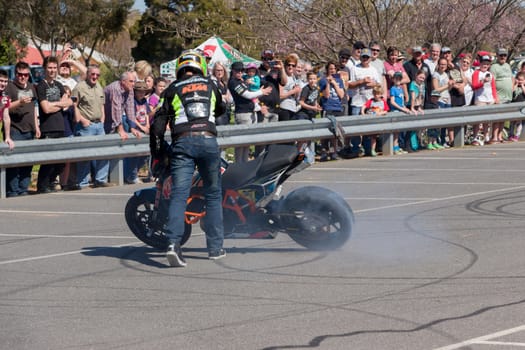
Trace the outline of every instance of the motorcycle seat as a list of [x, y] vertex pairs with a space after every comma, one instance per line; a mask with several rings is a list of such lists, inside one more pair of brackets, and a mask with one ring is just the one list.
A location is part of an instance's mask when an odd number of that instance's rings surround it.
[[265, 154], [263, 163], [259, 169], [257, 175], [259, 177], [263, 177], [271, 174], [291, 164], [296, 158], [299, 152], [296, 146], [292, 145], [288, 145], [272, 144], [267, 147], [267, 153]]
[[297, 156], [298, 152], [297, 148], [295, 146], [287, 145], [275, 145], [273, 144], [268, 146], [266, 151], [256, 158], [247, 162], [236, 163], [230, 164], [222, 175], [222, 185], [223, 189], [238, 189], [254, 181], [254, 179], [263, 177], [274, 173], [287, 166], [293, 162]]
[[257, 176], [257, 172], [263, 162], [264, 157], [260, 156], [256, 158], [247, 162], [233, 163], [228, 165], [225, 171], [222, 175], [222, 189], [235, 189], [239, 188], [252, 181]]

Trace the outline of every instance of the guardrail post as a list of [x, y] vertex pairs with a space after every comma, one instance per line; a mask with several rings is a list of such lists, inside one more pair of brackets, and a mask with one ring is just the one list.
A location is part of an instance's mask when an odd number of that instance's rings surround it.
[[123, 186], [124, 184], [124, 170], [123, 159], [110, 159], [109, 162], [110, 166], [109, 173], [109, 182], [115, 184], [119, 186]]
[[459, 126], [454, 128], [454, 147], [463, 147], [465, 144], [465, 126]]
[[6, 181], [6, 168], [0, 168], [0, 199], [5, 199], [6, 197], [7, 186]]
[[393, 143], [394, 138], [394, 134], [393, 133], [389, 133], [387, 134], [383, 134], [382, 137], [382, 151], [383, 155], [388, 155], [390, 156], [394, 154], [393, 152], [394, 142]]

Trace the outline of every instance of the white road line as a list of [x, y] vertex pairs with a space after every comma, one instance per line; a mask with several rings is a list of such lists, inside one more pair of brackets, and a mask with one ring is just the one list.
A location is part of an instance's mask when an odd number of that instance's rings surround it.
[[0, 234], [0, 237], [14, 237], [37, 238], [63, 238], [65, 239], [74, 238], [101, 239], [99, 238], [108, 239], [131, 239], [129, 238], [135, 239], [134, 236], [109, 236], [87, 235], [52, 235], [44, 234], [40, 235], [36, 234]]
[[[350, 172], [367, 171], [371, 171], [375, 172], [379, 171], [390, 172], [394, 171], [397, 172], [419, 172], [432, 171], [437, 170], [445, 173], [450, 171], [459, 172], [465, 172], [472, 173], [472, 168], [459, 169], [457, 168], [439, 168], [435, 169], [429, 168], [369, 168], [362, 167], [364, 168], [310, 168], [306, 171], [325, 172], [332, 172], [336, 171], [343, 172], [352, 171]], [[495, 173], [508, 172], [523, 173], [524, 169], [476, 169], [476, 173]]]
[[[33, 261], [45, 259], [65, 256], [77, 254], [91, 251], [87, 249], [82, 250], [78, 250], [61, 253], [47, 255], [32, 257], [16, 259], [12, 260], [0, 261], [0, 265], [4, 265], [23, 262]], [[134, 243], [123, 244], [111, 246], [103, 247], [104, 248], [117, 248], [136, 245], [143, 245], [143, 242], [132, 242]]]
[[525, 343], [509, 342], [490, 341], [478, 341], [480, 342], [476, 342], [476, 344], [485, 345], [497, 345], [510, 346], [514, 346], [525, 347]]
[[73, 215], [123, 215], [123, 212], [77, 212], [55, 211], [42, 211], [20, 210], [12, 210], [0, 209], [0, 213], [19, 214], [27, 214], [54, 215], [58, 214]]
[[[416, 205], [454, 199], [463, 198], [493, 193], [502, 192], [513, 190], [525, 189], [525, 186], [519, 186], [517, 187], [513, 187], [494, 190], [464, 194], [460, 195], [446, 197], [442, 198], [438, 198], [407, 203], [396, 204], [385, 206], [366, 209], [356, 210], [355, 209], [354, 213], [361, 213], [393, 208], [403, 207], [407, 206]], [[345, 198], [348, 201], [353, 199], [351, 198]]]
[[[458, 343], [439, 348], [433, 350], [451, 350], [458, 349], [465, 346], [477, 344], [492, 339], [500, 337], [519, 332], [525, 330], [525, 325], [524, 325], [497, 332], [476, 338], [475, 338]], [[517, 345], [522, 346], [524, 345]], [[517, 344], [523, 344], [519, 343]]]
[[[446, 186], [454, 185], [458, 185], [462, 186], [466, 185], [477, 186], [479, 185], [484, 186], [488, 185], [493, 186], [501, 185], [514, 186], [518, 186], [525, 185], [525, 182], [499, 182], [495, 183], [491, 182], [437, 182], [415, 181], [334, 181], [330, 180], [329, 183], [332, 184], [369, 184], [373, 185], [382, 184], [410, 185], [448, 185]], [[287, 183], [319, 183], [319, 180], [288, 180]]]

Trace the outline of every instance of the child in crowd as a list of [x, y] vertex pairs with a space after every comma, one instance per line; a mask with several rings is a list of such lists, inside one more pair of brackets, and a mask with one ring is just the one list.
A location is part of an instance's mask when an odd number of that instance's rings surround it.
[[307, 85], [303, 87], [300, 97], [299, 103], [301, 108], [294, 118], [295, 119], [305, 119], [312, 120], [322, 111], [322, 107], [320, 105], [320, 93], [319, 88], [317, 84], [317, 76], [315, 72], [309, 71], [306, 75], [307, 81]]
[[[480, 59], [480, 64], [479, 69], [475, 70], [472, 76], [472, 88], [474, 91], [474, 105], [479, 106], [490, 105], [499, 103], [495, 81], [495, 80], [491, 72], [489, 71], [492, 61], [491, 57], [488, 55], [483, 55]], [[473, 131], [475, 138], [471, 143], [471, 145], [478, 146], [483, 146], [485, 142], [490, 141], [489, 127], [489, 123], [482, 123], [483, 133], [481, 136], [480, 123], [473, 125]]]
[[[423, 109], [424, 104], [425, 100], [426, 88], [425, 89], [426, 72], [421, 69], [416, 72], [415, 80], [411, 81], [408, 88], [409, 99], [408, 105], [412, 114], [424, 114]], [[405, 134], [405, 149], [409, 152], [418, 151], [419, 147], [419, 143], [418, 136], [416, 131], [407, 131]]]
[[[438, 138], [440, 134], [440, 129], [432, 128], [427, 130], [427, 143], [426, 148], [429, 150], [439, 150], [444, 148], [445, 147], [438, 143]], [[436, 90], [433, 90], [430, 97], [432, 105], [438, 105], [439, 102], [442, 101], [442, 93]]]
[[[519, 71], [516, 76], [512, 102], [525, 102], [525, 72]], [[511, 121], [510, 127], [510, 131], [509, 140], [513, 142], [518, 142], [522, 131], [522, 120]]]
[[[248, 90], [254, 92], [260, 90], [261, 86], [261, 81], [260, 76], [256, 73], [258, 73], [257, 65], [254, 63], [249, 63], [246, 67], [246, 72], [243, 76], [243, 80], [248, 87]], [[254, 111], [257, 112], [261, 110], [258, 97], [252, 100], [255, 106]]]
[[[150, 90], [145, 81], [136, 81], [134, 88], [135, 118], [136, 128], [145, 134], [149, 134], [150, 129], [149, 114], [151, 111], [146, 96]], [[142, 168], [148, 161], [148, 156], [141, 156], [139, 157], [132, 157], [124, 159], [124, 176], [126, 184], [136, 184], [141, 182], [138, 177], [138, 170]]]
[[14, 149], [14, 143], [10, 136], [11, 120], [9, 114], [9, 109], [11, 101], [5, 90], [7, 86], [8, 82], [8, 73], [4, 70], [0, 70], [0, 94], [1, 98], [0, 103], [0, 141], [4, 141], [9, 147], [10, 149]]
[[[379, 84], [372, 88], [373, 97], [366, 102], [361, 108], [361, 114], [365, 114], [369, 115], [380, 116], [386, 115], [389, 109], [386, 99], [383, 97], [384, 93], [382, 86]], [[370, 156], [375, 157], [377, 156], [376, 148], [378, 135], [370, 135]]]
[[[405, 95], [403, 85], [401, 84], [403, 77], [402, 72], [398, 71], [393, 74], [392, 79], [392, 86], [390, 89], [390, 108], [393, 113], [398, 111], [403, 112], [407, 114], [414, 114], [410, 109], [406, 107], [405, 102]], [[399, 145], [399, 132], [395, 132], [393, 136], [393, 150], [394, 154], [400, 154], [407, 153]]]
[[167, 81], [164, 77], [159, 77], [155, 79], [154, 84], [154, 90], [152, 94], [148, 97], [148, 103], [150, 108], [152, 112], [150, 118], [150, 123], [152, 123], [152, 118], [159, 104], [160, 98], [161, 93], [164, 91], [167, 86]]

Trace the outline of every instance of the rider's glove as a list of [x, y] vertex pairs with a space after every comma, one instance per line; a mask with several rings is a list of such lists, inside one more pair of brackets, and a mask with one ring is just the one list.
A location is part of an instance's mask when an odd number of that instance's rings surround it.
[[151, 165], [150, 169], [153, 177], [158, 178], [161, 174], [164, 168], [164, 164], [163, 159], [159, 158], [152, 158]]

